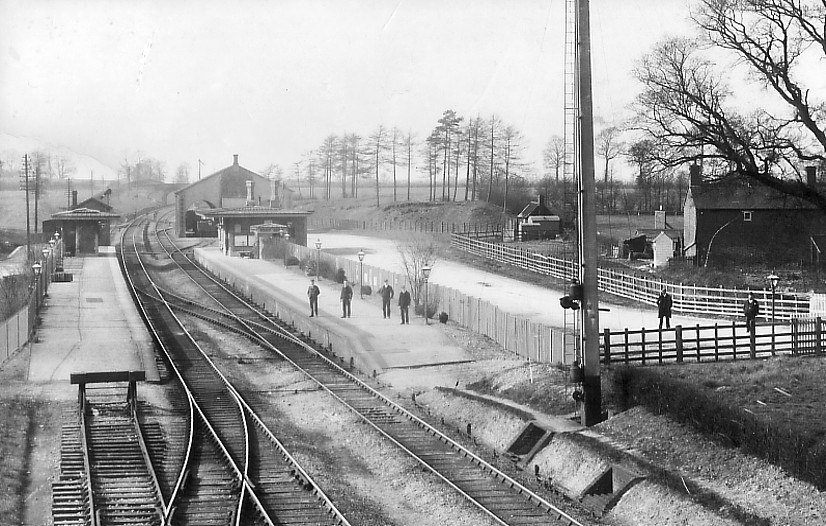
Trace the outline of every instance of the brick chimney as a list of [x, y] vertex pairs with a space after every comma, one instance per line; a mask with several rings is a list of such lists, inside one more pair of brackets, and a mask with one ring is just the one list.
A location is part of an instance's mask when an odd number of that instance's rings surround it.
[[72, 190], [72, 209], [76, 208], [78, 203], [77, 202], [77, 194], [78, 194], [77, 190]]
[[690, 186], [700, 186], [702, 183], [702, 179], [701, 166], [697, 164], [693, 164], [689, 166], [689, 179]]
[[234, 154], [233, 157], [233, 165], [236, 166], [238, 165], [238, 159], [239, 155], [238, 154]]
[[805, 168], [806, 174], [806, 184], [811, 187], [816, 186], [817, 182], [817, 166], [808, 166]]

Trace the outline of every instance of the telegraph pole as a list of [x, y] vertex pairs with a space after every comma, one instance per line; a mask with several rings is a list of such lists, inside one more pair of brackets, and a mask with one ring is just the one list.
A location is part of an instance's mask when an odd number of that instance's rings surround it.
[[599, 338], [598, 263], [595, 193], [593, 111], [591, 67], [589, 0], [578, 0], [577, 12], [579, 44], [578, 55], [580, 118], [580, 145], [579, 218], [580, 282], [582, 286], [581, 330], [580, 335], [583, 358], [583, 400], [582, 423], [587, 427], [602, 422]]
[[24, 173], [25, 183], [26, 205], [26, 229], [27, 251], [27, 263], [30, 261], [31, 251], [30, 211], [29, 206], [29, 156], [24, 153]]

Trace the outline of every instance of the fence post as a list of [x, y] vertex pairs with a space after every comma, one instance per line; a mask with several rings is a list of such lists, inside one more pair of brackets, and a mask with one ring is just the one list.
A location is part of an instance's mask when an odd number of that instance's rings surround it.
[[604, 328], [603, 332], [604, 344], [604, 365], [610, 365], [611, 361], [611, 350], [610, 333], [610, 329]]
[[731, 326], [732, 334], [732, 346], [733, 360], [736, 360], [737, 356], [737, 343], [736, 322], [732, 320], [732, 328]]
[[815, 343], [815, 351], [817, 355], [821, 354], [822, 350], [821, 336], [822, 334], [821, 318], [817, 317], [815, 321], [815, 336], [816, 334]]
[[642, 365], [645, 365], [646, 361], [646, 349], [645, 328], [643, 327], [640, 332], [641, 334], [641, 361]]
[[683, 351], [682, 330], [682, 326], [678, 324], [675, 328], [675, 337], [676, 353], [676, 357], [677, 363], [683, 363]]
[[794, 356], [798, 355], [798, 327], [797, 318], [792, 318], [790, 325], [791, 333], [792, 355]]
[[755, 323], [754, 330], [750, 331], [749, 334], [750, 356], [751, 359], [756, 359], [756, 325]]

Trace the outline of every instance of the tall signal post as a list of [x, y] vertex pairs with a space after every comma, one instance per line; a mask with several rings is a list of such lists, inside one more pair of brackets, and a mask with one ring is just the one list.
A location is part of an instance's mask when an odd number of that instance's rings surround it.
[[594, 163], [594, 145], [590, 37], [590, 15], [589, 0], [566, 0], [565, 118], [565, 169], [577, 182], [578, 276], [581, 287], [581, 307], [578, 311], [580, 318], [579, 346], [581, 353], [583, 394], [581, 420], [583, 425], [590, 426], [599, 423], [602, 419], [599, 355], [599, 307], [597, 281], [598, 267]]

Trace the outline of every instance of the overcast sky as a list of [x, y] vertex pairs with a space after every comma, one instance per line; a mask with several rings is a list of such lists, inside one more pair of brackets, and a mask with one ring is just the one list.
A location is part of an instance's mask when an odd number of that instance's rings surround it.
[[[241, 164], [256, 171], [276, 162], [289, 174], [304, 152], [318, 147], [327, 135], [354, 132], [367, 136], [381, 124], [415, 132], [420, 140], [429, 134], [446, 108], [466, 117], [495, 114], [521, 131], [526, 139], [526, 160], [539, 164], [544, 144], [563, 130], [564, 0], [147, 0], [0, 0], [0, 133], [35, 138], [92, 156], [113, 167], [136, 150], [165, 161], [170, 175], [181, 162], [188, 162], [196, 174], [198, 158], [206, 175], [231, 164], [233, 154], [239, 154]], [[688, 0], [591, 0], [595, 117], [609, 124], [619, 122], [636, 89], [629, 72], [637, 59], [668, 33], [688, 32]]]

